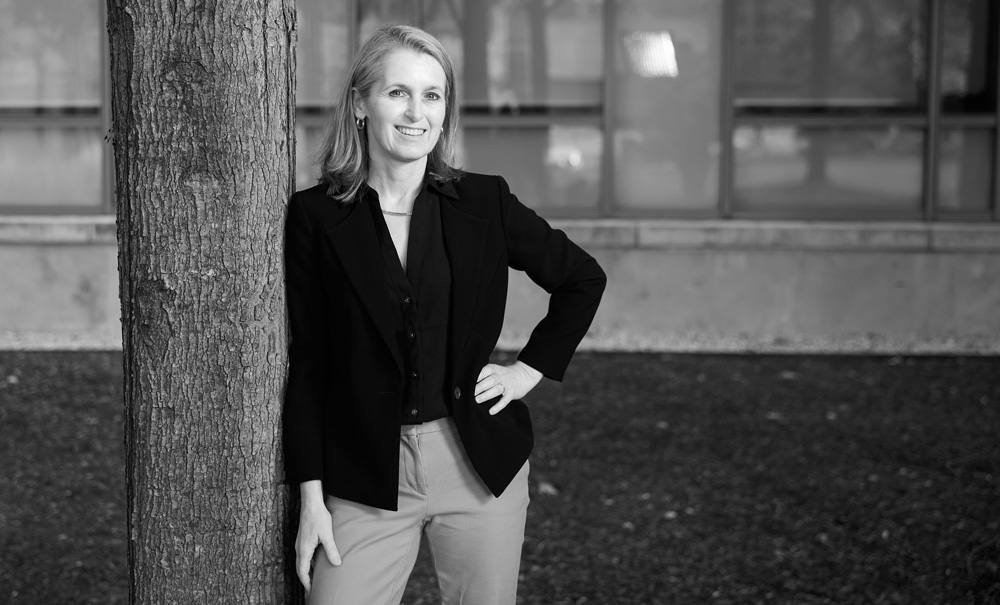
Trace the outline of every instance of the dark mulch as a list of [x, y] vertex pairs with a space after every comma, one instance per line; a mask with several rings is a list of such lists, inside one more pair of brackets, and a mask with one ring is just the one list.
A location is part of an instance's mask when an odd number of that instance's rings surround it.
[[[993, 358], [905, 358], [580, 354], [563, 384], [544, 383], [531, 395], [538, 440], [532, 460], [532, 491], [519, 601], [526, 604], [701, 603], [877, 604], [882, 603], [1000, 603], [1000, 360]], [[0, 603], [123, 603], [127, 601], [120, 353], [0, 353]], [[423, 557], [411, 580], [406, 603], [434, 603], [434, 579]]]

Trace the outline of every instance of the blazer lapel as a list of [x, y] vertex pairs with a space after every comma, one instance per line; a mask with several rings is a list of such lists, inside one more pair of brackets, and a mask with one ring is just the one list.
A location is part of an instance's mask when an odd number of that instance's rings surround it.
[[363, 207], [363, 202], [356, 202], [349, 215], [342, 221], [325, 232], [326, 238], [342, 262], [343, 267], [381, 336], [392, 353], [400, 372], [404, 369], [402, 359], [392, 329], [393, 324], [392, 311], [383, 277], [385, 270], [381, 258], [375, 226], [368, 209]]
[[450, 342], [452, 354], [458, 354], [462, 349], [468, 336], [470, 325], [476, 306], [489, 221], [472, 216], [455, 208], [453, 201], [442, 196], [441, 215], [443, 235], [451, 269], [452, 280]]

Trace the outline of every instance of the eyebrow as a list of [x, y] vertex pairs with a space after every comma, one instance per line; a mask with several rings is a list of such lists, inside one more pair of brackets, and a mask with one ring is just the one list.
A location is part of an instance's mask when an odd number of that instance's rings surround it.
[[[402, 88], [407, 90], [411, 90], [411, 87], [401, 83], [388, 83], [385, 87], [386, 89], [393, 88]], [[429, 87], [422, 90], [426, 91], [434, 91], [443, 92], [443, 88], [437, 85], [432, 85]]]

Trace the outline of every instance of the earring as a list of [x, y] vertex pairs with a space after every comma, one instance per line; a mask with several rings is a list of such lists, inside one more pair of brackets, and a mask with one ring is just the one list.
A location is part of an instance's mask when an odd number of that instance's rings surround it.
[[366, 118], [356, 118], [356, 121], [355, 121], [357, 129], [362, 130], [365, 126], [366, 122]]

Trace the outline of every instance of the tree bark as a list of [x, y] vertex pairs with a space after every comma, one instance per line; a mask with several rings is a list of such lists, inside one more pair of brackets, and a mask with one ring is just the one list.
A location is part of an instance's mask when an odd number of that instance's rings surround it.
[[111, 46], [113, 133], [116, 175], [120, 286], [122, 309], [130, 587], [130, 603], [290, 603], [302, 600], [288, 554], [294, 531], [289, 489], [281, 484], [280, 415], [287, 361], [282, 238], [285, 205], [294, 185], [294, 0], [108, 0], [108, 27]]

